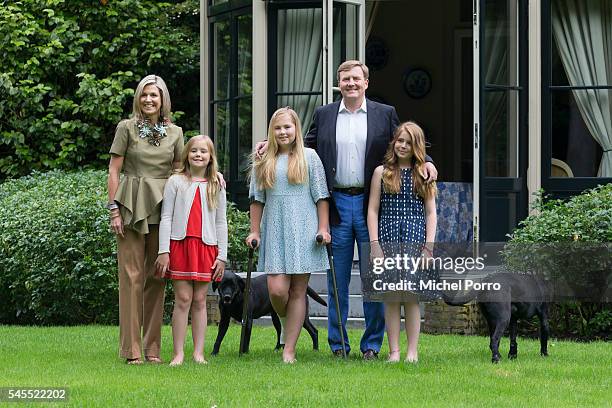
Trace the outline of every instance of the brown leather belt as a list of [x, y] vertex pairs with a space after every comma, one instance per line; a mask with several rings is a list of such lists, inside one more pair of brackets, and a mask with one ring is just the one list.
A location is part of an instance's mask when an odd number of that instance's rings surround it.
[[344, 187], [346, 188], [340, 187], [334, 187], [333, 191], [341, 192], [341, 193], [353, 196], [363, 194], [364, 192], [364, 188], [362, 187]]

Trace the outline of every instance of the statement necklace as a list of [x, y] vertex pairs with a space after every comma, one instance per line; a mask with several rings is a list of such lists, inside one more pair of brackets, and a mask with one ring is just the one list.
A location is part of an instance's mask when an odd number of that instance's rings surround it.
[[149, 119], [139, 120], [137, 122], [137, 126], [139, 130], [139, 137], [143, 139], [147, 138], [149, 144], [157, 147], [160, 146], [160, 141], [167, 136], [166, 128], [170, 122], [166, 118], [161, 122], [159, 122], [154, 125], [152, 125]]

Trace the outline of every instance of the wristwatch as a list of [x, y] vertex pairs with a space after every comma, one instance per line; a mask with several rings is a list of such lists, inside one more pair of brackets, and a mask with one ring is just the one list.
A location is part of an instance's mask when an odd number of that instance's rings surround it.
[[120, 208], [119, 207], [115, 201], [111, 202], [106, 204], [106, 208], [110, 211], [116, 209]]

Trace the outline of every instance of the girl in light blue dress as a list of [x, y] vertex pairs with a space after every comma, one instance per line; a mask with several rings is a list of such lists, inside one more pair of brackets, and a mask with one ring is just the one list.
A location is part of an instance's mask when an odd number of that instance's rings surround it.
[[[295, 363], [295, 349], [306, 311], [305, 299], [310, 273], [327, 270], [329, 266], [324, 244], [330, 242], [328, 193], [323, 165], [315, 151], [304, 147], [300, 122], [296, 112], [287, 107], [276, 110], [270, 121], [268, 133], [268, 148], [261, 158], [254, 158], [249, 194], [251, 201], [250, 210], [251, 232], [247, 238], [247, 246], [255, 239], [260, 247], [258, 269], [268, 274], [268, 288], [272, 305], [280, 319], [282, 328], [281, 341], [284, 345], [283, 362]], [[323, 243], [317, 244], [316, 235], [323, 235]]]

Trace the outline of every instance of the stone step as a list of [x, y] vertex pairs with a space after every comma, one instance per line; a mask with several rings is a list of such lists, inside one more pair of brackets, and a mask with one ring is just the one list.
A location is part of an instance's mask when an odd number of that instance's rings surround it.
[[[327, 282], [327, 273], [312, 273], [309, 282], [309, 286], [315, 290], [318, 294], [323, 295], [328, 293]], [[359, 270], [353, 269], [351, 273], [351, 280], [349, 286], [349, 294], [361, 295], [361, 282]], [[253, 272], [251, 276], [254, 277], [253, 278], [262, 274], [261, 272]], [[246, 273], [236, 273], [240, 276], [244, 278], [246, 277]], [[212, 289], [209, 289], [209, 293], [212, 293]]]
[[[328, 293], [327, 277], [327, 273], [314, 273], [310, 275], [309, 286], [321, 295]], [[360, 275], [358, 270], [353, 270], [351, 274], [351, 279], [349, 285], [349, 294], [361, 294], [361, 282]]]
[[[365, 321], [363, 317], [359, 318], [347, 318], [347, 327], [353, 329], [364, 329], [365, 325]], [[310, 319], [313, 325], [319, 328], [328, 328], [328, 320], [326, 316], [310, 316]], [[265, 316], [254, 320], [254, 325], [267, 326], [273, 326], [272, 321], [269, 316]], [[402, 315], [402, 323], [400, 326], [400, 330], [404, 331], [404, 320]], [[424, 319], [422, 318], [420, 323], [424, 323]]]
[[[347, 328], [356, 328], [363, 329], [365, 326], [365, 321], [363, 317], [358, 317], [354, 318], [347, 318]], [[311, 321], [316, 327], [323, 328], [328, 328], [327, 317], [325, 316], [310, 316]], [[272, 326], [272, 321], [270, 316], [265, 316], [254, 320], [254, 325], [268, 326]]]
[[[363, 318], [363, 312], [362, 295], [349, 295], [349, 312], [348, 314], [349, 318]], [[327, 316], [327, 307], [322, 305], [311, 299], [309, 299], [309, 316]], [[325, 301], [329, 303], [327, 294], [322, 294], [318, 293]]]
[[[350, 295], [349, 300], [349, 319], [353, 318], [358, 319], [363, 319], [363, 308], [362, 297], [359, 295]], [[309, 316], [312, 318], [317, 317], [321, 317], [327, 319], [327, 307], [323, 306], [309, 298]], [[420, 303], [421, 316], [424, 316], [424, 303]], [[404, 316], [403, 307], [400, 315], [403, 317]], [[327, 301], [327, 296], [320, 296]]]

